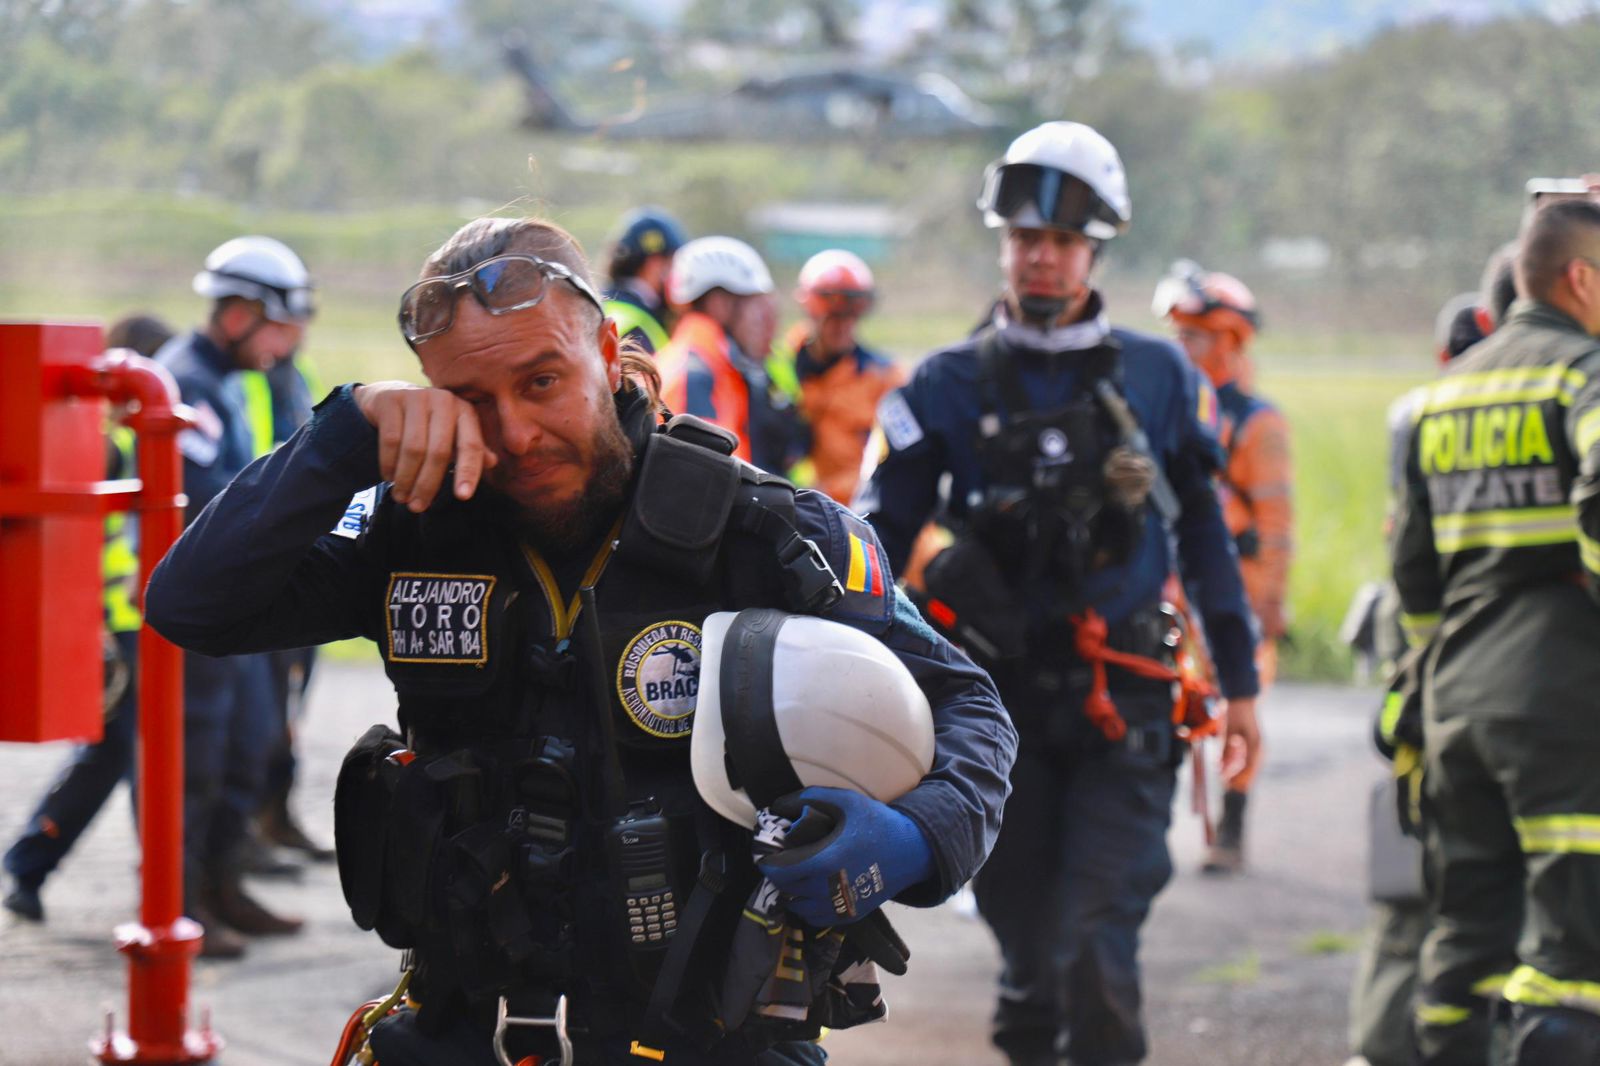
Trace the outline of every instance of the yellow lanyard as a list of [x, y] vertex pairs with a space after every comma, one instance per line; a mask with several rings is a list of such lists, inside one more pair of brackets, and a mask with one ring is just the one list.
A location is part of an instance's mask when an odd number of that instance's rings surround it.
[[[525, 541], [520, 546], [539, 583], [550, 609], [555, 636], [558, 642], [564, 643], [569, 639], [581, 609], [581, 601], [577, 592], [563, 605], [558, 584], [552, 570], [537, 550]], [[620, 515], [613, 525], [580, 581], [579, 588], [594, 586], [611, 557], [622, 522]]]

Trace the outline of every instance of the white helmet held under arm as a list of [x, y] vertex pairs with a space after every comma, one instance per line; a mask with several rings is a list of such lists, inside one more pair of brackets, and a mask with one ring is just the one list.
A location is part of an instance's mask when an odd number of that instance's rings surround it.
[[756, 822], [756, 809], [804, 786], [844, 787], [889, 803], [914, 788], [933, 766], [934, 728], [928, 700], [905, 665], [882, 642], [852, 627], [825, 619], [765, 609], [710, 614], [703, 625], [703, 654], [690, 756], [694, 782], [703, 800], [726, 819], [752, 828]]
[[667, 296], [670, 302], [680, 305], [689, 305], [711, 290], [719, 288], [738, 296], [773, 293], [775, 287], [770, 272], [759, 254], [747, 243], [728, 236], [711, 236], [690, 241], [682, 246], [674, 256], [669, 276]]
[[227, 241], [208, 254], [203, 270], [193, 278], [194, 292], [215, 300], [237, 297], [260, 302], [267, 318], [277, 322], [305, 322], [314, 316], [313, 282], [301, 259], [283, 243], [266, 236], [244, 236]]
[[1131, 204], [1122, 162], [1114, 146], [1093, 128], [1077, 122], [1052, 121], [1028, 131], [1013, 141], [1004, 156], [986, 168], [983, 190], [977, 203], [989, 228], [1009, 227], [1067, 229], [1097, 240], [1108, 240], [1125, 231], [1131, 219]]

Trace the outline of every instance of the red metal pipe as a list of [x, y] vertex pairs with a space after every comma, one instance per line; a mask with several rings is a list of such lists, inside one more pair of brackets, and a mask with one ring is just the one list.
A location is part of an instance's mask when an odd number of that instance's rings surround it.
[[[91, 1051], [104, 1063], [185, 1064], [208, 1062], [222, 1049], [223, 1041], [206, 1023], [199, 1031], [188, 1027], [190, 961], [198, 953], [203, 929], [183, 914], [183, 671], [181, 651], [146, 625], [141, 630], [139, 648], [139, 824], [142, 849], [140, 921], [116, 928], [118, 947], [129, 958], [129, 1023], [127, 1033], [115, 1032], [109, 1022], [104, 1036], [90, 1042]], [[182, 532], [185, 505], [178, 434], [194, 422], [188, 409], [179, 405], [177, 384], [163, 367], [132, 352], [117, 350], [67, 375], [62, 386], [71, 394], [104, 396], [116, 403], [137, 406], [125, 422], [137, 433], [141, 488], [135, 505], [140, 517], [140, 573], [145, 581]]]

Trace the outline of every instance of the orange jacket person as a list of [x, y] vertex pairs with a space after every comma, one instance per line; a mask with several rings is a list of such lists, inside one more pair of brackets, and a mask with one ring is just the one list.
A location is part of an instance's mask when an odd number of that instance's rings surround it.
[[[1293, 550], [1292, 475], [1287, 422], [1277, 408], [1251, 390], [1253, 368], [1248, 351], [1259, 323], [1256, 301], [1249, 289], [1232, 275], [1205, 271], [1189, 260], [1179, 260], [1156, 289], [1152, 311], [1173, 321], [1180, 344], [1216, 388], [1227, 460], [1220, 486], [1225, 518], [1236, 541], [1246, 593], [1261, 628], [1257, 659], [1263, 687], [1269, 683], [1276, 669], [1276, 641], [1285, 633], [1287, 581]], [[1229, 873], [1243, 866], [1243, 814], [1252, 771], [1229, 780], [1216, 842], [1204, 866], [1208, 872]]]
[[771, 383], [763, 364], [775, 334], [777, 316], [772, 278], [764, 262], [751, 246], [731, 237], [717, 236], [688, 241], [674, 257], [668, 284], [668, 299], [682, 311], [670, 343], [656, 354], [662, 377], [662, 400], [672, 412], [700, 416], [734, 433], [738, 439], [737, 456], [780, 475], [803, 450], [801, 424], [792, 406]]
[[830, 249], [812, 256], [801, 269], [795, 296], [808, 317], [793, 328], [785, 346], [792, 357], [800, 410], [811, 430], [809, 483], [846, 506], [853, 496], [862, 468], [862, 459], [881, 398], [905, 382], [905, 372], [886, 358], [859, 343], [855, 329], [875, 303], [875, 280], [868, 265], [849, 251]]

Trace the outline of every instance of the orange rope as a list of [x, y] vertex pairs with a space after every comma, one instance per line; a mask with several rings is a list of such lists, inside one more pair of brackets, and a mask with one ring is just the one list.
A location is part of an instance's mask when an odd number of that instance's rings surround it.
[[1093, 670], [1093, 684], [1084, 701], [1084, 713], [1109, 741], [1117, 742], [1125, 738], [1127, 726], [1110, 695], [1106, 667], [1108, 663], [1141, 677], [1179, 684], [1173, 708], [1173, 724], [1187, 727], [1189, 739], [1215, 732], [1221, 723], [1205, 714], [1203, 702], [1214, 693], [1194, 657], [1186, 651], [1179, 653], [1177, 670], [1159, 660], [1116, 650], [1108, 646], [1109, 627], [1102, 615], [1091, 608], [1073, 617], [1075, 651]]

